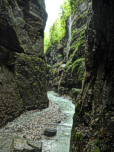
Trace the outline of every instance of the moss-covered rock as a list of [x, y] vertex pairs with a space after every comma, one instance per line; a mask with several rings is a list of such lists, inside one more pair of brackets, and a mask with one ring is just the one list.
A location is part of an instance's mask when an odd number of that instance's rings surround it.
[[[25, 110], [31, 110], [36, 108], [41, 109], [48, 107], [49, 101], [47, 97], [46, 69], [46, 65], [45, 63], [43, 45], [44, 33], [44, 29], [47, 13], [46, 15], [44, 0], [33, 2], [20, 0], [20, 1], [16, 0], [10, 1], [6, 0], [1, 4], [0, 13], [2, 22], [0, 22], [0, 54], [1, 52], [0, 59], [0, 87], [2, 91], [0, 95], [0, 127], [10, 121], [14, 119], [18, 116]], [[41, 15], [38, 15], [40, 11]], [[31, 11], [31, 7], [33, 8]], [[39, 22], [36, 21], [39, 20]]]
[[[72, 152], [74, 151], [81, 152], [85, 151], [88, 152], [92, 151], [97, 152], [102, 152], [107, 151], [114, 152], [114, 147], [112, 146], [114, 137], [114, 131], [113, 127], [114, 121], [114, 115], [113, 108], [114, 110], [113, 99], [114, 95], [113, 94], [113, 76], [114, 70], [112, 66], [114, 57], [113, 48], [114, 44], [112, 42], [112, 38], [114, 34], [114, 31], [111, 30], [112, 34], [108, 38], [109, 40], [107, 44], [106, 36], [108, 32], [106, 29], [111, 29], [114, 23], [110, 21], [114, 15], [111, 11], [107, 11], [107, 9], [111, 10], [114, 8], [114, 4], [112, 0], [109, 2], [104, 2], [100, 3], [100, 1], [92, 0], [92, 5], [90, 1], [88, 14], [89, 18], [86, 31], [85, 30], [85, 35], [87, 43], [85, 54], [85, 63], [86, 69], [85, 67], [84, 77], [82, 81], [82, 88], [80, 93], [76, 101], [75, 112], [73, 119], [73, 123], [71, 141], [71, 147], [70, 151]], [[77, 132], [79, 135], [79, 132], [82, 132], [82, 144], [79, 138], [76, 138]], [[110, 54], [110, 58], [106, 57]], [[110, 50], [109, 47], [107, 47], [110, 46]], [[109, 23], [111, 24], [106, 24]]]
[[51, 66], [48, 64], [46, 64], [47, 70], [46, 71], [47, 85], [47, 90], [52, 90], [53, 82], [53, 71], [52, 66]]

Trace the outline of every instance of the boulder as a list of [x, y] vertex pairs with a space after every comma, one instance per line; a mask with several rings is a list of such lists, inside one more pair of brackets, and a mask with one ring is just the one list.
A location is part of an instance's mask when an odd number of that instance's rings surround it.
[[57, 129], [53, 128], [46, 128], [44, 132], [44, 135], [50, 137], [56, 135], [57, 131]]
[[10, 152], [41, 152], [42, 150], [42, 142], [34, 141], [29, 141], [31, 140], [27, 141], [29, 140], [16, 136], [18, 137], [14, 137], [12, 140], [12, 143], [10, 147]]

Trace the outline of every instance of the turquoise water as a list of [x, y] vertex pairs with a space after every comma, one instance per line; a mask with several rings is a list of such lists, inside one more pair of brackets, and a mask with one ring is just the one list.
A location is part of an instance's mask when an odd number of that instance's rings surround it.
[[43, 141], [43, 145], [42, 152], [69, 152], [70, 146], [71, 129], [72, 128], [73, 120], [73, 115], [75, 111], [75, 106], [72, 102], [68, 100], [63, 98], [64, 97], [59, 97], [55, 96], [58, 94], [53, 91], [48, 91], [47, 94], [49, 99], [58, 104], [59, 104], [60, 109], [62, 113], [67, 114], [67, 115], [64, 121], [59, 124], [57, 128], [57, 132], [56, 136], [52, 137], [51, 140], [49, 140]]

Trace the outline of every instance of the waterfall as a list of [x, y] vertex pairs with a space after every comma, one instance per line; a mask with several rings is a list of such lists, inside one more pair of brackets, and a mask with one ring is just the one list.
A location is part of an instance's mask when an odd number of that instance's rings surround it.
[[72, 35], [71, 26], [72, 28], [72, 9], [71, 7], [71, 11], [69, 19], [69, 38], [67, 44], [67, 48], [68, 50], [67, 51], [66, 62], [67, 64], [69, 51], [70, 50], [70, 46]]
[[[65, 65], [67, 64], [62, 64], [63, 68], [64, 67], [61, 74], [62, 76], [62, 74], [64, 71]], [[58, 86], [58, 94], [59, 92], [59, 84]], [[61, 76], [60, 77], [60, 84], [61, 82]]]

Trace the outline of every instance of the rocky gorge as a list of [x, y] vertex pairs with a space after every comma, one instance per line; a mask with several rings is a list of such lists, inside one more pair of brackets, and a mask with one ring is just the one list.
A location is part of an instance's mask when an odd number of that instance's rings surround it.
[[[113, 21], [114, 15], [114, 2], [111, 0], [107, 1], [103, 0], [80, 0], [82, 1], [75, 0], [71, 0], [71, 7], [76, 9], [72, 15], [71, 20], [72, 24], [68, 22], [70, 17], [70, 15], [68, 19], [66, 25], [66, 36], [62, 39], [60, 44], [56, 46], [56, 51], [57, 53], [56, 57], [52, 57], [52, 61], [55, 61], [54, 59], [57, 58], [57, 59], [56, 63], [53, 62], [53, 77], [51, 87], [57, 92], [61, 95], [63, 94], [67, 94], [71, 96], [75, 105], [75, 113], [73, 118], [73, 122], [71, 142], [70, 151], [75, 152], [75, 151], [80, 152], [86, 151], [87, 152], [114, 152], [114, 110], [113, 91], [114, 81], [113, 76], [114, 68], [114, 45], [113, 47], [114, 35], [113, 27], [114, 25]], [[67, 46], [67, 43], [70, 38], [69, 32], [68, 32], [70, 26], [72, 29], [72, 37], [69, 50]], [[54, 50], [53, 45], [47, 53], [46, 57], [48, 64], [49, 53]], [[57, 57], [60, 53], [60, 51], [63, 53], [60, 61]], [[73, 5], [75, 1], [75, 7]], [[65, 59], [68, 58], [68, 61]]]
[[[0, 136], [0, 152], [22, 152], [26, 151], [37, 152], [41, 151], [60, 152], [114, 152], [114, 80], [114, 4], [113, 0], [70, 0], [71, 10], [70, 16], [66, 20], [66, 29], [65, 36], [60, 41], [58, 45], [54, 44], [48, 48], [44, 56], [44, 30], [48, 16], [45, 7], [45, 0], [2, 0], [0, 3]], [[68, 99], [68, 95], [70, 100], [65, 101], [59, 96], [63, 96]], [[51, 93], [47, 95], [47, 91], [53, 91], [59, 95]], [[62, 133], [58, 127], [64, 125]], [[68, 117], [68, 121], [64, 119]], [[66, 128], [70, 126], [70, 130]]]

